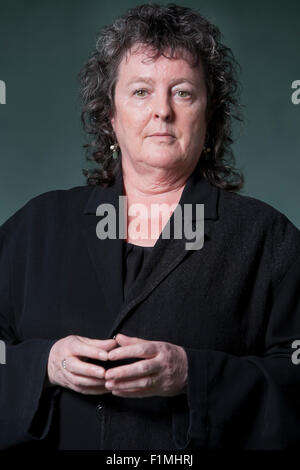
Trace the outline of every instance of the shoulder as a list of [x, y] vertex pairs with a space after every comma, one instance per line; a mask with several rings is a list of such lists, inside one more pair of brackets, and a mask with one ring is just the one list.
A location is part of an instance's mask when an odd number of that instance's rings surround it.
[[229, 210], [235, 215], [242, 217], [245, 215], [245, 211], [252, 218], [256, 215], [261, 216], [259, 215], [266, 216], [271, 218], [277, 215], [275, 214], [280, 212], [271, 205], [257, 198], [240, 193], [220, 189], [220, 209], [224, 211]]
[[23, 207], [33, 211], [42, 209], [45, 207], [56, 210], [61, 207], [62, 208], [67, 208], [71, 205], [73, 208], [75, 203], [78, 211], [83, 210], [84, 205], [86, 200], [93, 188], [94, 187], [85, 185], [83, 186], [78, 186], [67, 189], [61, 189], [51, 190], [43, 193], [29, 200]]
[[255, 243], [261, 253], [268, 252], [275, 278], [280, 278], [285, 271], [293, 264], [294, 260], [300, 256], [300, 231], [292, 221], [283, 213], [271, 205], [259, 199], [239, 193], [229, 192], [224, 190], [220, 190], [219, 207], [219, 216], [222, 226], [227, 227], [227, 230], [231, 232], [236, 243], [242, 243], [243, 246], [248, 247]]
[[0, 230], [2, 234], [6, 233], [11, 234], [17, 230], [27, 230], [31, 227], [32, 229], [38, 227], [53, 225], [63, 220], [68, 221], [77, 217], [82, 214], [87, 200], [94, 187], [86, 185], [84, 186], [78, 186], [67, 189], [58, 189], [45, 192], [34, 197], [29, 200], [1, 225]]
[[271, 205], [259, 199], [239, 193], [220, 190], [219, 207], [219, 212], [220, 218], [235, 220], [239, 220], [241, 225], [244, 225], [245, 227], [254, 226], [258, 229], [265, 230], [269, 230], [273, 228], [282, 229], [289, 227], [296, 235], [300, 236], [300, 230], [290, 221], [286, 215]]

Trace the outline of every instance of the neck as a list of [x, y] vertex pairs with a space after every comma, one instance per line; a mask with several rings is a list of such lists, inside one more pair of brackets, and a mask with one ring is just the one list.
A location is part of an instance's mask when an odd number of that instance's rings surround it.
[[[131, 238], [130, 231], [127, 237], [127, 241], [146, 246], [153, 246], [179, 201], [187, 180], [193, 169], [179, 172], [177, 168], [175, 169], [156, 168], [134, 167], [127, 165], [122, 159], [122, 170], [124, 190], [127, 199], [128, 211], [132, 204], [142, 204], [146, 209], [145, 213], [139, 216], [139, 220], [142, 224], [140, 228], [140, 237], [138, 240]], [[171, 210], [165, 214], [165, 218], [158, 213], [152, 214], [152, 204], [167, 204]], [[135, 220], [135, 216], [131, 216], [127, 215], [128, 226]]]
[[158, 202], [179, 201], [182, 192], [186, 182], [193, 169], [194, 168], [185, 168], [184, 170], [178, 171], [178, 169], [170, 168], [171, 169], [152, 167], [134, 167], [122, 161], [122, 168], [123, 182], [125, 194], [131, 202], [144, 202], [145, 204], [153, 202]]

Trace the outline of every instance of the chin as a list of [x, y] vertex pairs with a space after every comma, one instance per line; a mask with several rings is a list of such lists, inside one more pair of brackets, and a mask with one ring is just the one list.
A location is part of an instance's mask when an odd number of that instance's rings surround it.
[[178, 164], [182, 159], [179, 155], [174, 153], [174, 152], [163, 150], [165, 149], [159, 149], [161, 150], [149, 152], [149, 154], [145, 156], [146, 157], [142, 159], [148, 164], [159, 167], [171, 167], [175, 165], [173, 164]]
[[159, 156], [156, 157], [156, 158], [152, 156], [146, 160], [149, 165], [161, 168], [171, 168], [178, 165], [178, 159], [167, 156], [165, 157], [161, 155]]

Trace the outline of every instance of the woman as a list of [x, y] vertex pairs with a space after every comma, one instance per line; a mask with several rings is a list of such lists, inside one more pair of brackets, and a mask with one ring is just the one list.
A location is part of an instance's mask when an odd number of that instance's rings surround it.
[[[300, 234], [296, 227], [282, 214], [263, 202], [237, 194], [244, 180], [230, 162], [231, 120], [238, 108], [234, 61], [230, 50], [221, 44], [219, 30], [194, 11], [180, 6], [141, 5], [131, 10], [101, 32], [96, 49], [81, 73], [84, 104], [83, 119], [87, 132], [91, 134], [92, 159], [98, 166], [93, 170], [85, 170], [88, 185], [64, 191], [51, 191], [31, 200], [1, 227], [0, 290], [1, 337], [7, 344], [7, 365], [1, 368], [1, 447], [73, 449], [283, 449], [296, 447], [299, 441], [299, 371], [294, 360], [295, 340], [300, 339]], [[165, 228], [176, 225], [175, 214], [185, 203], [194, 208], [204, 203], [204, 244], [201, 249], [186, 250], [187, 236], [164, 238]], [[109, 204], [125, 217], [128, 227], [125, 237], [98, 238], [97, 228], [101, 204]], [[168, 224], [150, 211], [154, 205], [163, 203], [170, 209]], [[135, 225], [134, 204], [145, 209], [138, 231]], [[126, 196], [127, 208], [120, 203], [119, 196]], [[192, 214], [193, 228], [197, 227], [197, 216]], [[117, 229], [125, 229], [117, 218]]]

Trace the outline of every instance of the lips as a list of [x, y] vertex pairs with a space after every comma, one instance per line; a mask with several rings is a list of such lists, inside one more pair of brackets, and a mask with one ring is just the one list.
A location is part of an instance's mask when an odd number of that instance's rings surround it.
[[150, 137], [157, 136], [166, 136], [173, 137], [175, 136], [169, 133], [153, 133], [155, 134], [151, 134]]

